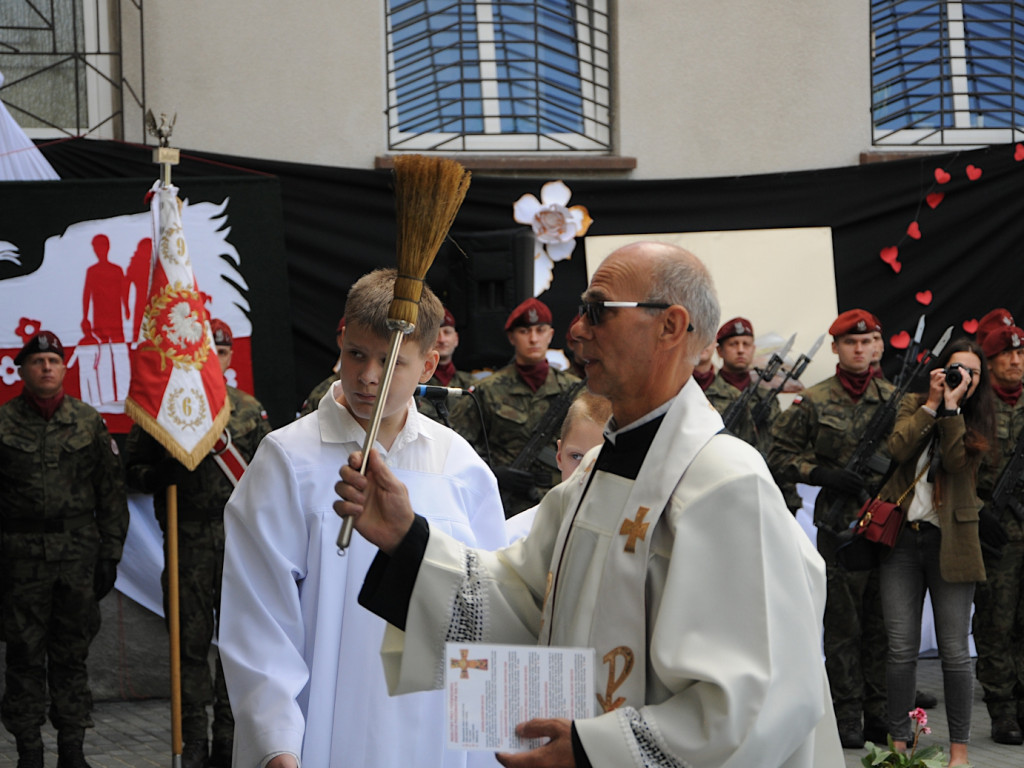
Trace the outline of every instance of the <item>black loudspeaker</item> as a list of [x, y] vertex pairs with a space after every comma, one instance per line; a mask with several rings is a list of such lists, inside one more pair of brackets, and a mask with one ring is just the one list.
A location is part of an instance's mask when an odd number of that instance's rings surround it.
[[459, 370], [473, 370], [486, 367], [495, 368], [505, 365], [511, 359], [513, 351], [507, 339], [503, 324], [513, 308], [532, 295], [534, 268], [534, 234], [529, 227], [479, 232], [452, 232], [439, 251], [426, 277], [427, 283], [455, 316], [460, 343], [453, 359]]

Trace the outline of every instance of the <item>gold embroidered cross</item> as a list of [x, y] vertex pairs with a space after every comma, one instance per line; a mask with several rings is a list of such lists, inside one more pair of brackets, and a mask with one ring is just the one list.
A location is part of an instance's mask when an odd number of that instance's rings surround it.
[[628, 519], [624, 520], [620, 529], [620, 535], [627, 535], [628, 537], [623, 551], [629, 553], [634, 553], [637, 539], [644, 540], [649, 524], [643, 520], [649, 510], [647, 507], [639, 507], [635, 520]]
[[460, 649], [460, 658], [456, 659], [454, 658], [450, 659], [451, 668], [456, 669], [461, 669], [460, 679], [469, 679], [469, 669], [475, 669], [488, 670], [488, 659], [468, 660], [469, 649]]

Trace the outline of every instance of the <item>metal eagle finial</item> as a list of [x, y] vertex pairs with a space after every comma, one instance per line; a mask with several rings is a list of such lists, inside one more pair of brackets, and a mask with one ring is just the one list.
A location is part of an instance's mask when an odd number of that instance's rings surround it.
[[166, 113], [161, 113], [159, 126], [151, 109], [148, 109], [145, 116], [145, 120], [147, 132], [158, 140], [160, 147], [170, 147], [169, 140], [175, 124], [177, 115], [175, 113], [168, 125]]

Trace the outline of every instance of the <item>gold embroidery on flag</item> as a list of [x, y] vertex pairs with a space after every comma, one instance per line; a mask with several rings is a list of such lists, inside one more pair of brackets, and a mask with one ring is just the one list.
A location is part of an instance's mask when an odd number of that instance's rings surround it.
[[176, 367], [188, 367], [198, 370], [202, 369], [210, 353], [209, 332], [202, 296], [194, 288], [183, 286], [180, 282], [164, 287], [150, 302], [146, 308], [142, 328], [142, 336], [151, 343], [141, 349], [159, 353], [161, 358], [161, 370], [165, 369], [168, 358]]

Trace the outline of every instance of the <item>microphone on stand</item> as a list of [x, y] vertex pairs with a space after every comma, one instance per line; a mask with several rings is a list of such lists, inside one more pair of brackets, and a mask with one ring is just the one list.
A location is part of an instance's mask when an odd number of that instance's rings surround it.
[[448, 396], [459, 397], [469, 394], [469, 390], [457, 388], [446, 387], [426, 385], [419, 385], [414, 394], [419, 397], [425, 397], [431, 400], [445, 400]]

